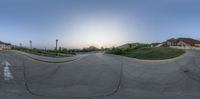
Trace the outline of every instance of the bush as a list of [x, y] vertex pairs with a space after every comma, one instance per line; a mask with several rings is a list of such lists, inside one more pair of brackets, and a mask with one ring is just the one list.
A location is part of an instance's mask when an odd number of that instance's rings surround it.
[[98, 48], [94, 46], [91, 46], [87, 48], [83, 48], [82, 51], [83, 52], [88, 52], [95, 51], [99, 51], [99, 49]]
[[121, 55], [125, 54], [128, 50], [129, 49], [117, 48], [112, 48], [111, 52], [109, 53], [114, 54]]

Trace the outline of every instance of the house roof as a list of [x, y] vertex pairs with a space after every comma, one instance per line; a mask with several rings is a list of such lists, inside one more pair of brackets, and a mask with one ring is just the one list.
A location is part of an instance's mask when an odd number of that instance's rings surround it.
[[172, 39], [167, 40], [168, 42], [177, 43], [178, 41], [178, 39], [170, 38]]
[[196, 44], [200, 44], [200, 41], [198, 40], [197, 40], [190, 38], [178, 38], [178, 40], [191, 45], [194, 46]]
[[6, 44], [4, 42], [0, 41], [0, 44]]
[[194, 46], [196, 44], [200, 44], [200, 41], [198, 40], [197, 40], [190, 38], [180, 38], [176, 39], [172, 38], [172, 39], [167, 40], [168, 42], [177, 43], [181, 41], [190, 45]]
[[11, 45], [10, 43], [7, 43], [0, 41], [0, 44]]

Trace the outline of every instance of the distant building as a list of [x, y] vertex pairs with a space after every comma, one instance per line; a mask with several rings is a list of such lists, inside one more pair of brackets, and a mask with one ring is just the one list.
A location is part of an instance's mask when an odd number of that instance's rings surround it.
[[0, 50], [8, 50], [12, 48], [10, 47], [12, 47], [10, 43], [5, 43], [1, 41], [0, 42]]
[[176, 38], [178, 39], [171, 38], [173, 39], [170, 39], [166, 41], [167, 45], [172, 46], [186, 47], [200, 47], [200, 41], [198, 40], [197, 40], [190, 38]]

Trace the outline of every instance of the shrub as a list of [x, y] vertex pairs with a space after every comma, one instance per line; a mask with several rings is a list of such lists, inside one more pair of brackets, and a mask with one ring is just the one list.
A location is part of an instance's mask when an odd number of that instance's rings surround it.
[[98, 48], [94, 46], [91, 46], [87, 48], [83, 48], [82, 51], [83, 52], [88, 52], [95, 51], [99, 51], [99, 49]]
[[127, 51], [127, 49], [119, 48], [112, 48], [111, 52], [110, 53], [114, 54], [121, 55], [125, 54]]

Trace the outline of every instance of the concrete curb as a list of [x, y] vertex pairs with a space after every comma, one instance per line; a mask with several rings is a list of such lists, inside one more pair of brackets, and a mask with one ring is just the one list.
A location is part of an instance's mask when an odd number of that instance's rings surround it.
[[177, 57], [169, 59], [159, 60], [148, 60], [133, 58], [137, 61], [146, 62], [169, 62], [177, 60], [182, 58], [186, 56], [187, 56], [188, 52], [187, 54], [187, 50], [185, 53]]
[[129, 59], [141, 62], [152, 62], [150, 63], [154, 62], [158, 62], [156, 63], [163, 62], [168, 62], [175, 61], [184, 57], [188, 55], [188, 54], [187, 50], [185, 53], [177, 57], [169, 59], [159, 60], [151, 60], [139, 59], [125, 56], [120, 55], [110, 54], [111, 55], [118, 56]]
[[27, 55], [30, 53], [20, 52], [22, 51], [11, 50], [14, 52], [16, 52], [27, 57], [32, 59], [38, 61], [49, 63], [64, 63], [74, 61], [80, 58], [81, 57], [79, 57], [72, 59], [60, 61], [53, 61], [42, 59], [37, 58], [30, 56], [32, 55]]

